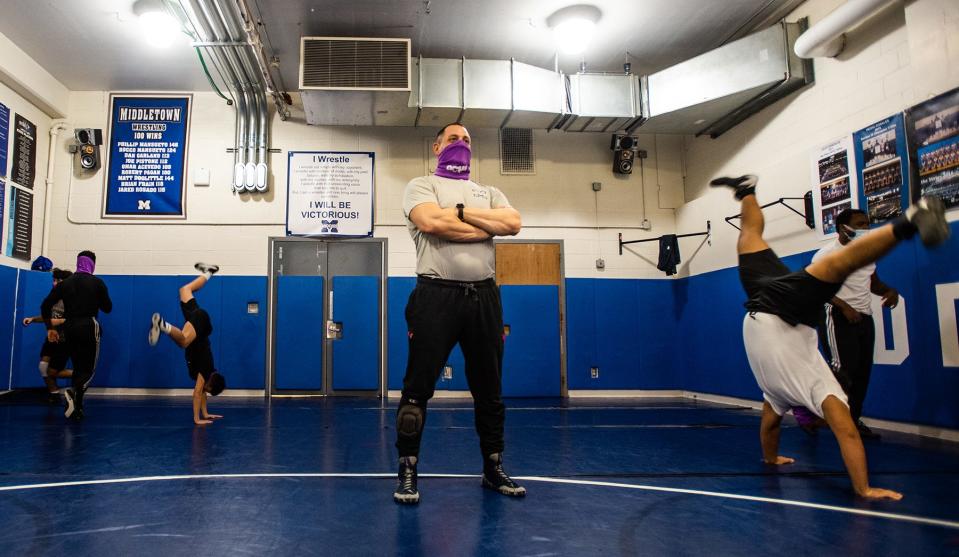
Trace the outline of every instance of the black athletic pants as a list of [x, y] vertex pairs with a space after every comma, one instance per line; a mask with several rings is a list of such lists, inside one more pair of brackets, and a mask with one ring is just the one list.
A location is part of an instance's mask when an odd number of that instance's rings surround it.
[[483, 456], [503, 452], [505, 408], [501, 398], [501, 378], [504, 343], [501, 299], [499, 290], [493, 279], [472, 283], [449, 281], [420, 277], [406, 307], [409, 343], [409, 354], [399, 412], [406, 403], [416, 406], [423, 412], [417, 435], [399, 435], [396, 444], [400, 457], [417, 456], [425, 423], [427, 402], [434, 394], [436, 382], [455, 344], [459, 343], [465, 358], [465, 375], [474, 401], [475, 423]]
[[72, 387], [76, 393], [83, 394], [93, 377], [99, 353], [100, 337], [100, 325], [95, 318], [89, 317], [72, 320], [68, 318], [65, 324], [68, 351], [73, 364]]
[[820, 339], [825, 357], [848, 398], [850, 412], [854, 421], [860, 420], [873, 364], [875, 337], [875, 324], [871, 315], [863, 315], [861, 322], [853, 323], [847, 320], [840, 309], [830, 304], [826, 304], [825, 320], [820, 326]]

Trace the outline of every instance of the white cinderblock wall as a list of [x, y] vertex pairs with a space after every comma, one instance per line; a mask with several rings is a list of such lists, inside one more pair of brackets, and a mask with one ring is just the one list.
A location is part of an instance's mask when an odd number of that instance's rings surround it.
[[[716, 140], [706, 138], [686, 139], [687, 174], [685, 184], [687, 204], [677, 211], [677, 230], [681, 232], [711, 218], [716, 232], [712, 248], [702, 250], [687, 268], [693, 275], [736, 265], [735, 243], [737, 230], [723, 222], [723, 217], [739, 213], [738, 205], [727, 190], [711, 191], [707, 182], [715, 176], [754, 173], [760, 176], [759, 200], [762, 204], [783, 197], [800, 197], [811, 188], [810, 155], [819, 145], [848, 134], [938, 94], [959, 86], [959, 2], [952, 0], [916, 0], [907, 4], [898, 1], [849, 33], [847, 50], [835, 59], [815, 59], [816, 84], [768, 108]], [[801, 219], [781, 206], [766, 210], [766, 237], [781, 256], [816, 249], [821, 242], [814, 231], [807, 229]], [[842, 0], [808, 0], [786, 19], [792, 21], [808, 16], [812, 26], [842, 4]], [[949, 218], [959, 218], [959, 211], [953, 211]]]
[[[284, 235], [287, 151], [294, 150], [356, 150], [376, 152], [376, 177], [375, 236], [389, 238], [390, 276], [414, 275], [416, 255], [401, 212], [403, 188], [412, 177], [424, 174], [433, 156], [426, 148], [433, 129], [320, 127], [306, 125], [301, 106], [296, 106], [291, 119], [284, 122], [275, 117], [272, 122], [272, 146], [283, 152], [271, 155], [271, 192], [265, 196], [232, 194], [229, 186], [233, 157], [225, 151], [233, 137], [233, 111], [212, 93], [194, 93], [188, 164], [187, 221], [158, 223], [119, 222], [100, 218], [105, 173], [84, 177], [73, 174], [71, 158], [63, 154], [57, 162], [51, 257], [57, 262], [70, 261], [79, 249], [94, 249], [98, 254], [98, 271], [111, 274], [175, 274], [188, 272], [196, 259], [220, 262], [228, 274], [266, 274], [268, 237]], [[474, 179], [500, 187], [523, 215], [524, 229], [519, 238], [565, 240], [566, 276], [645, 277], [663, 276], [654, 268], [658, 245], [652, 242], [639, 249], [648, 260], [630, 254], [618, 256], [617, 232], [623, 231], [628, 239], [656, 236], [674, 231], [674, 209], [683, 201], [679, 141], [673, 137], [642, 136], [641, 147], [649, 151], [642, 177], [638, 169], [629, 177], [613, 176], [608, 134], [535, 133], [536, 174], [532, 176], [506, 176], [500, 175], [497, 130], [474, 129]], [[107, 127], [110, 92], [72, 92], [69, 120], [71, 127]], [[212, 170], [211, 187], [193, 187], [191, 170], [202, 165]], [[636, 230], [643, 219], [643, 190], [653, 231]], [[598, 272], [595, 259], [605, 258], [606, 269]], [[603, 183], [600, 193], [593, 193], [591, 182]], [[63, 140], [59, 150], [65, 154], [68, 141]]]
[[[735, 265], [735, 230], [722, 221], [739, 210], [727, 192], [712, 192], [705, 185], [715, 175], [755, 172], [761, 175], [761, 201], [802, 194], [810, 188], [809, 161], [811, 149], [959, 84], [959, 3], [954, 0], [918, 0], [895, 4], [850, 33], [848, 50], [837, 59], [817, 59], [815, 85], [762, 111], [717, 140], [676, 136], [641, 136], [641, 147], [649, 151], [644, 173], [621, 178], [613, 175], [607, 134], [535, 133], [536, 176], [500, 176], [496, 130], [474, 130], [477, 179], [501, 187], [525, 218], [520, 238], [565, 240], [567, 277], [652, 278], [664, 276], [654, 268], [659, 246], [654, 242], [632, 246], [632, 253], [618, 256], [617, 232], [630, 239], [703, 230], [707, 220], [713, 221], [713, 246], [701, 245], [699, 239], [682, 240], [683, 276]], [[300, 105], [288, 122], [272, 119], [272, 146], [283, 152], [272, 155], [271, 192], [264, 196], [233, 195], [228, 187], [233, 156], [225, 152], [233, 135], [233, 111], [212, 93], [195, 92], [188, 160], [189, 168], [210, 167], [213, 180], [211, 187], [194, 187], [188, 175], [186, 221], [161, 224], [120, 223], [100, 219], [104, 176], [74, 176], [66, 133], [57, 149], [50, 255], [59, 265], [70, 266], [78, 249], [96, 249], [101, 273], [172, 274], [187, 272], [196, 259], [216, 260], [230, 274], [265, 274], [268, 237], [284, 235], [286, 152], [290, 150], [373, 150], [377, 155], [375, 236], [390, 238], [390, 275], [412, 275], [415, 263], [412, 243], [404, 227], [400, 208], [403, 187], [411, 177], [425, 173], [430, 157], [425, 145], [433, 130], [405, 128], [339, 128], [306, 126]], [[782, 256], [815, 248], [819, 240], [794, 214], [780, 208], [768, 210], [768, 237]], [[107, 127], [109, 92], [70, 92], [68, 123], [72, 127]], [[10, 91], [0, 89], [24, 114], [32, 114], [40, 129], [33, 257], [39, 255], [48, 118]], [[840, 0], [807, 0], [788, 19], [808, 16], [813, 25], [841, 4]], [[651, 232], [636, 229], [643, 219], [645, 193], [645, 216], [654, 224]], [[601, 181], [604, 189], [596, 196], [589, 185]], [[595, 259], [604, 258], [606, 270], [596, 270]], [[19, 264], [0, 256], [0, 264]]]

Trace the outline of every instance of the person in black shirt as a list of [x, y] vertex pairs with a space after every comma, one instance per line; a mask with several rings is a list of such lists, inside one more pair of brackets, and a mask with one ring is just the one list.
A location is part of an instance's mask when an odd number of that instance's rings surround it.
[[76, 272], [55, 286], [41, 305], [41, 315], [47, 327], [48, 341], [55, 344], [61, 340], [52, 318], [54, 306], [62, 300], [66, 319], [62, 329], [66, 332], [67, 347], [74, 366], [72, 387], [65, 392], [66, 418], [79, 419], [83, 418], [83, 396], [95, 372], [99, 351], [101, 328], [97, 318], [99, 311], [109, 314], [112, 310], [112, 303], [106, 286], [102, 280], [94, 275], [96, 256], [92, 251], [83, 251], [78, 254]]
[[[57, 378], [71, 378], [73, 371], [66, 368], [69, 357], [69, 352], [66, 342], [66, 335], [63, 329], [64, 320], [64, 311], [63, 302], [59, 301], [53, 306], [51, 320], [59, 335], [59, 342], [55, 343], [46, 340], [41, 349], [38, 368], [41, 376], [48, 390], [51, 402], [60, 402], [60, 390], [57, 382]], [[73, 274], [70, 271], [54, 268], [52, 272], [54, 287]], [[45, 323], [41, 315], [24, 318], [22, 322], [25, 326], [35, 323]]]
[[148, 336], [148, 343], [153, 347], [157, 343], [161, 332], [165, 333], [179, 346], [184, 348], [188, 371], [191, 379], [195, 381], [193, 396], [193, 417], [195, 425], [206, 425], [223, 416], [209, 413], [207, 407], [207, 393], [215, 396], [221, 393], [225, 387], [224, 376], [216, 371], [209, 338], [213, 328], [209, 314], [199, 306], [194, 296], [220, 268], [215, 265], [198, 263], [194, 266], [202, 274], [179, 289], [180, 307], [186, 321], [181, 330], [162, 319], [159, 313], [153, 313], [151, 326]]
[[859, 496], [870, 499], [902, 499], [901, 493], [869, 486], [865, 451], [856, 426], [851, 417], [846, 396], [819, 351], [816, 329], [822, 309], [836, 294], [849, 275], [885, 255], [901, 241], [918, 234], [925, 245], [932, 246], [945, 242], [951, 234], [942, 201], [934, 197], [924, 197], [888, 224], [814, 261], [800, 271], [791, 272], [763, 239], [764, 219], [755, 194], [757, 176], [748, 175], [736, 178], [718, 178], [709, 183], [715, 187], [730, 187], [741, 202], [742, 226], [737, 244], [740, 280], [748, 298], [743, 326], [743, 337], [747, 359], [764, 396], [760, 433], [763, 462], [777, 466], [790, 464], [795, 460], [778, 454], [780, 426], [783, 414], [791, 407], [803, 406], [824, 419], [835, 434], [854, 489]]

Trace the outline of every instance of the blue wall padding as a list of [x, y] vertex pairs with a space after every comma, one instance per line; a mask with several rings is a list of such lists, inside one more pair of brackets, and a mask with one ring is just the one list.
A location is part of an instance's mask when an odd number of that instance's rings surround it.
[[[140, 374], [140, 368], [155, 355], [147, 341], [147, 334], [154, 300], [162, 303], [165, 297], [175, 297], [180, 284], [172, 284], [177, 277], [161, 277], [170, 280], [169, 288], [152, 292], [150, 298], [137, 298], [148, 291], [144, 288], [138, 288], [138, 277], [122, 276], [102, 276], [113, 302], [113, 311], [109, 314], [100, 314], [101, 330], [100, 354], [93, 387], [120, 387], [149, 385]], [[166, 387], [178, 376], [188, 378], [181, 352], [179, 366], [170, 366], [162, 376], [164, 380], [157, 386]], [[167, 339], [160, 338], [164, 343], [159, 350], [179, 350]], [[182, 321], [179, 315], [169, 313], [168, 318], [175, 324]], [[215, 319], [216, 313], [211, 312], [211, 318]], [[210, 342], [215, 342], [216, 331]], [[215, 327], [218, 321], [213, 321]]]
[[[761, 395], [747, 363], [742, 342], [743, 294], [735, 267], [677, 280], [566, 279], [568, 385], [570, 389], [683, 389], [759, 400]], [[865, 416], [959, 429], [959, 369], [943, 367], [935, 285], [959, 282], [959, 223], [951, 223], [954, 239], [939, 249], [927, 250], [916, 240], [900, 245], [878, 265], [880, 277], [901, 292], [906, 301], [910, 355], [901, 365], [875, 365], [865, 408]], [[176, 324], [180, 320], [176, 289], [190, 277], [106, 276], [116, 308], [113, 315], [103, 316], [104, 340], [95, 386], [134, 387], [190, 387], [181, 350], [164, 338], [156, 348], [147, 347], [146, 334], [150, 313], [158, 310]], [[226, 374], [229, 386], [236, 388], [263, 388], [266, 323], [266, 277], [218, 277], [199, 294], [200, 304], [210, 312], [215, 328], [213, 343], [219, 369]], [[321, 389], [321, 381], [322, 283], [311, 277], [282, 277], [279, 315], [290, 315], [279, 321], [277, 381], [288, 389]], [[39, 314], [39, 304], [50, 288], [50, 274], [23, 271], [0, 266], [0, 369], [9, 370], [11, 339], [14, 347], [12, 387], [40, 387], [36, 364], [44, 334], [40, 324], [24, 329], [19, 323], [24, 314]], [[388, 278], [388, 386], [394, 390], [401, 389], [408, 351], [404, 310], [416, 279], [411, 277]], [[516, 365], [511, 357], [527, 363], [539, 354], [514, 331], [507, 343], [507, 382]], [[447, 362], [453, 367], [453, 380], [439, 380], [437, 389], [466, 390], [462, 353], [455, 347]], [[532, 312], [520, 308], [526, 301], [504, 293], [504, 315], [514, 320]], [[783, 258], [789, 268], [798, 269], [810, 262], [813, 251]], [[877, 343], [893, 348], [889, 313], [885, 313], [886, 328], [877, 332]], [[246, 303], [259, 300], [260, 315], [246, 315]], [[600, 367], [599, 379], [590, 379], [590, 367]], [[18, 312], [18, 324], [13, 328], [13, 311]], [[19, 287], [20, 294], [15, 303], [12, 293]], [[540, 324], [554, 321], [552, 314]]]
[[526, 396], [530, 397], [557, 396], [561, 395], [560, 357], [559, 290], [557, 286], [529, 286], [505, 285], [500, 288], [504, 312], [504, 324], [510, 325], [510, 335], [506, 337], [503, 368], [502, 388], [503, 396]]
[[332, 279], [333, 297], [333, 320], [343, 324], [342, 338], [333, 343], [333, 390], [376, 390], [379, 386], [380, 353], [379, 334], [379, 303], [380, 299], [379, 276], [336, 276]]
[[[19, 284], [14, 287], [18, 289], [16, 328], [13, 332], [13, 356], [14, 366], [12, 380], [13, 388], [36, 387], [43, 386], [43, 382], [39, 375], [38, 364], [41, 348], [46, 336], [45, 324], [37, 323], [25, 327], [21, 324], [24, 317], [40, 316], [40, 303], [52, 288], [52, 274], [22, 270], [19, 277]], [[35, 303], [29, 302], [35, 299]]]
[[[184, 321], [179, 305], [178, 289], [195, 276], [150, 276], [104, 275], [103, 279], [108, 288], [114, 307], [112, 313], [99, 315], [102, 329], [100, 356], [92, 386], [126, 388], [190, 388], [194, 385], [187, 372], [183, 351], [163, 334], [155, 347], [148, 346], [147, 335], [152, 314], [156, 311], [177, 327], [182, 327]], [[226, 377], [228, 388], [262, 389], [264, 384], [266, 277], [223, 276], [215, 278], [196, 294], [197, 302], [210, 314], [214, 329], [211, 340], [217, 367]], [[17, 340], [13, 383], [16, 388], [41, 387], [42, 383], [37, 370], [39, 353], [45, 334], [41, 324], [16, 331]], [[42, 301], [49, 292], [52, 278], [49, 273], [22, 271], [20, 281], [20, 315], [37, 315]], [[248, 301], [258, 303], [261, 313], [257, 315], [246, 315]], [[237, 338], [246, 338], [247, 342], [235, 342]]]
[[596, 279], [577, 279], [566, 279], [567, 347], [567, 363], [568, 389], [577, 390], [589, 388], [590, 367], [597, 366], [596, 351]]
[[301, 390], [319, 390], [323, 389], [322, 380], [323, 356], [322, 351], [325, 324], [323, 306], [323, 277], [299, 276], [280, 276], [277, 284], [276, 332], [274, 380], [276, 389]]
[[[865, 416], [959, 428], [959, 368], [943, 366], [935, 285], [959, 282], [959, 223], [953, 222], [951, 226], [953, 237], [947, 244], [936, 249], [927, 250], [916, 240], [900, 246], [878, 265], [878, 272], [883, 281], [898, 289], [906, 301], [910, 355], [900, 366], [878, 365], [874, 367], [869, 390], [864, 408]], [[893, 344], [889, 333], [888, 344]]]
[[[267, 281], [266, 277], [249, 276], [231, 276], [222, 281], [221, 319], [218, 323], [219, 339], [214, 347], [218, 369], [226, 376], [228, 387], [240, 389], [262, 389], [265, 381], [265, 365], [267, 314], [267, 305], [266, 301]], [[257, 303], [257, 313], [249, 313], [248, 308], [249, 303]]]
[[405, 318], [405, 308], [416, 283], [416, 277], [390, 277], [387, 282], [387, 304], [388, 309], [387, 318], [387, 325], [388, 335], [387, 344], [388, 390], [401, 390], [408, 357], [408, 330]]
[[[676, 280], [578, 279], [566, 279], [567, 310], [568, 388], [573, 390], [590, 389], [677, 389], [676, 372], [677, 355], [675, 351], [677, 318], [674, 298], [684, 293]], [[593, 367], [599, 367], [599, 376], [594, 380], [590, 374]]]
[[12, 387], [11, 382], [11, 371], [16, 371], [16, 369], [11, 370], [11, 352], [16, 344], [15, 339], [15, 333], [23, 326], [14, 323], [15, 316], [19, 322], [23, 318], [16, 312], [17, 304], [16, 292], [18, 280], [18, 270], [10, 267], [0, 266], [0, 371], [0, 390], [7, 390]]
[[[111, 386], [150, 385], [156, 388], [189, 388], [193, 386], [187, 371], [183, 350], [166, 335], [161, 334], [156, 346], [150, 347], [146, 339], [153, 312], [159, 313], [163, 319], [180, 329], [185, 324], [179, 304], [179, 288], [194, 277], [178, 276], [136, 276], [133, 281], [132, 300], [149, 300], [149, 303], [136, 303], [129, 314], [129, 334], [126, 343], [133, 346], [133, 359], [122, 370], [110, 364], [112, 357], [103, 350], [97, 378], [93, 385], [100, 386], [101, 379]], [[214, 331], [211, 341], [215, 355], [218, 344], [215, 340], [222, 322], [213, 311], [214, 291], [218, 291], [215, 281], [210, 281], [196, 296], [198, 305], [210, 313]], [[105, 323], [104, 338], [115, 338], [118, 329]], [[111, 287], [111, 295], [114, 300], [115, 312], [119, 312], [120, 301]], [[118, 316], [111, 314], [102, 321], [112, 321]], [[227, 380], [231, 379], [230, 374], [226, 373]], [[221, 362], [214, 360], [219, 368]]]

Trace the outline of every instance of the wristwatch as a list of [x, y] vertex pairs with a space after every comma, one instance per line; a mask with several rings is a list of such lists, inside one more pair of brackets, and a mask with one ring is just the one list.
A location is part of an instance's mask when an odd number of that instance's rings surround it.
[[464, 221], [465, 223], [464, 214], [464, 208], [465, 208], [464, 204], [460, 203], [456, 205], [457, 213], [459, 220]]

